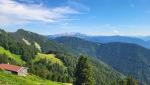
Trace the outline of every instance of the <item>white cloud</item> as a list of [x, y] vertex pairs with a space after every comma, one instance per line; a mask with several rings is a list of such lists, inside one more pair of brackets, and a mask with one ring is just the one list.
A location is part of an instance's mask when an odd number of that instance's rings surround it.
[[113, 31], [114, 34], [118, 34], [121, 33], [117, 30], [113, 30]]
[[16, 2], [13, 0], [0, 0], [0, 23], [8, 24], [13, 23], [25, 23], [35, 21], [42, 22], [46, 22], [50, 23], [53, 22], [57, 22], [62, 19], [68, 19], [68, 15], [73, 14], [78, 14], [79, 12], [74, 9], [73, 9], [68, 6], [59, 7], [51, 8], [46, 8], [42, 7], [42, 5], [38, 4], [40, 5], [27, 5]]

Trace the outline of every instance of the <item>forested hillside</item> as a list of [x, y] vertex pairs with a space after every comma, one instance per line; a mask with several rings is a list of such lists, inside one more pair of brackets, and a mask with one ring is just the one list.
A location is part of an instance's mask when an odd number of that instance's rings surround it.
[[83, 54], [88, 55], [94, 57], [96, 57], [96, 51], [98, 50], [96, 50], [99, 46], [101, 44], [97, 43], [91, 42], [83, 40], [79, 38], [73, 37], [59, 37], [53, 40], [55, 41], [61, 45], [63, 45], [67, 48], [71, 50], [73, 52], [77, 54]]
[[[22, 65], [25, 66], [29, 68], [29, 73], [31, 73], [40, 77], [44, 79], [61, 82], [68, 83], [72, 83], [73, 81], [75, 76], [74, 75], [76, 65], [78, 57], [78, 51], [76, 52], [72, 51], [69, 49], [64, 47], [64, 45], [61, 45], [57, 43], [54, 41], [48, 39], [44, 36], [34, 33], [20, 29], [16, 32], [10, 33], [6, 32], [3, 30], [1, 30], [0, 35], [0, 46], [3, 47], [2, 50], [7, 52], [6, 55], [1, 52], [0, 53], [2, 53], [0, 57], [2, 59], [3, 59], [0, 63], [8, 63], [12, 64], [19, 65], [18, 61], [19, 62], [25, 62], [20, 64]], [[94, 75], [94, 81], [95, 85], [100, 85], [98, 84], [106, 85], [110, 85], [116, 80], [124, 78], [124, 76], [123, 75], [101, 61], [90, 57], [88, 57], [90, 61], [93, 68], [92, 74]], [[14, 57], [12, 56], [15, 55]]]
[[58, 44], [53, 41], [52, 41], [46, 38], [48, 37], [41, 35], [28, 31], [22, 30], [24, 29], [20, 29], [15, 32], [13, 33], [10, 33], [11, 36], [16, 39], [19, 40], [25, 39], [26, 40], [30, 43], [32, 44], [36, 44], [39, 45], [39, 49], [40, 48], [42, 52], [48, 52], [49, 50], [60, 51], [65, 52], [66, 51], [65, 48], [62, 47]]
[[110, 43], [104, 44], [91, 42], [74, 37], [60, 37], [55, 39], [54, 40], [60, 44], [65, 46], [66, 48], [70, 49], [74, 52], [79, 54], [83, 54], [88, 55], [92, 57], [95, 57], [99, 59], [108, 64], [114, 68], [118, 71], [125, 74], [126, 75], [132, 75], [141, 82], [145, 82], [148, 84], [150, 84], [149, 80], [150, 78], [150, 74], [149, 76], [150, 70], [150, 50], [135, 44], [123, 43]]

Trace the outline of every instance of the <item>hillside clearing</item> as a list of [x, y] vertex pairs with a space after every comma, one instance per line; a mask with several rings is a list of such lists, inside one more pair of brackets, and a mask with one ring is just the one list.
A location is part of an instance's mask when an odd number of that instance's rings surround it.
[[41, 59], [45, 59], [49, 61], [54, 64], [58, 64], [62, 66], [64, 66], [63, 62], [59, 59], [55, 57], [55, 54], [45, 54], [39, 53], [35, 56], [37, 57], [32, 61], [34, 62], [39, 61]]

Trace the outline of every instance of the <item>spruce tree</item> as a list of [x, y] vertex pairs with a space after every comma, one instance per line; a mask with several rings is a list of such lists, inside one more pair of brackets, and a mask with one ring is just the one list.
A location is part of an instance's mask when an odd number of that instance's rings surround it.
[[127, 78], [119, 80], [114, 81], [112, 84], [113, 85], [138, 85], [136, 80], [131, 76], [128, 76]]
[[130, 77], [127, 77], [126, 82], [127, 80], [127, 84], [125, 85], [137, 85], [137, 81], [135, 80], [134, 79], [132, 76], [128, 76]]
[[93, 83], [92, 71], [92, 67], [89, 62], [87, 58], [88, 57], [80, 56], [80, 59], [79, 57], [78, 62], [76, 66], [75, 79], [76, 77], [74, 84], [75, 85], [93, 85], [94, 81]]

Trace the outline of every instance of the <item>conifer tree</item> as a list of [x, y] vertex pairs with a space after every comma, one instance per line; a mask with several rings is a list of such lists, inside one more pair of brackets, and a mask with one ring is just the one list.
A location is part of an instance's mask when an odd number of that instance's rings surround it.
[[130, 77], [127, 77], [126, 82], [127, 84], [125, 85], [137, 85], [137, 81], [135, 80], [134, 79], [132, 76], [128, 76]]
[[75, 85], [93, 85], [94, 81], [93, 83], [92, 71], [92, 67], [89, 62], [87, 58], [88, 57], [80, 56], [80, 59], [79, 57], [78, 62], [76, 66], [75, 79], [76, 77], [74, 84]]
[[111, 84], [114, 85], [138, 85], [136, 80], [131, 76], [128, 76], [127, 78], [120, 80], [115, 81]]

